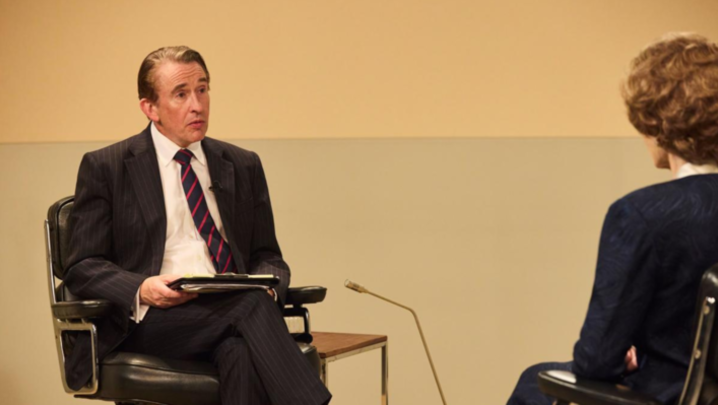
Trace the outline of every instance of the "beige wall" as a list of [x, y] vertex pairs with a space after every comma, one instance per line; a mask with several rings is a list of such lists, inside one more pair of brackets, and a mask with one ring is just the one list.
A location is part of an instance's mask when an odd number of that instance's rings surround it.
[[[611, 201], [638, 187], [668, 178], [650, 167], [641, 144], [626, 121], [617, 88], [629, 59], [647, 42], [667, 31], [693, 30], [718, 39], [718, 3], [711, 1], [588, 0], [504, 1], [413, 0], [315, 1], [224, 1], [0, 0], [0, 119], [1, 216], [0, 260], [5, 288], [0, 296], [0, 390], [4, 403], [21, 405], [78, 403], [61, 392], [47, 298], [41, 222], [50, 203], [72, 192], [81, 154], [140, 131], [146, 122], [136, 105], [135, 74], [143, 55], [164, 44], [189, 44], [204, 53], [212, 73], [212, 124], [209, 134], [260, 152], [268, 173], [280, 241], [297, 283], [329, 286], [328, 301], [312, 310], [316, 329], [389, 334], [393, 404], [437, 404], [439, 400], [410, 315], [341, 287], [348, 277], [418, 309], [450, 404], [503, 403], [523, 368], [541, 360], [568, 360], [586, 308], [602, 217]], [[331, 387], [338, 405], [378, 403], [379, 359], [375, 352], [332, 364]]]
[[213, 77], [213, 115], [210, 133], [223, 139], [264, 138], [465, 137], [523, 137], [630, 136], [633, 132], [624, 119], [616, 86], [630, 58], [647, 42], [667, 31], [693, 30], [718, 39], [718, 2], [707, 0], [576, 0], [514, 1], [492, 0], [233, 1], [143, 0], [0, 0], [0, 87], [3, 91], [0, 113], [4, 119], [0, 142], [28, 142], [118, 140], [138, 131], [144, 120], [137, 106], [135, 83], [140, 60], [150, 51], [169, 44], [189, 44], [204, 53]]

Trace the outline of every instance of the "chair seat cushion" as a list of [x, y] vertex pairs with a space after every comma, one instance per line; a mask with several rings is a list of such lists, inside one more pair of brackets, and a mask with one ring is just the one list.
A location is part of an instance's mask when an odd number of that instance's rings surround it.
[[212, 363], [206, 362], [163, 359], [153, 356], [124, 352], [115, 352], [107, 356], [101, 363], [99, 391], [91, 397], [124, 402], [136, 400], [170, 405], [188, 405], [197, 404], [220, 405], [219, 390], [219, 377], [216, 369]]
[[622, 385], [599, 381], [584, 379], [566, 371], [553, 370], [551, 371], [541, 371], [538, 378], [541, 391], [550, 396], [573, 403], [584, 405], [662, 405], [657, 400], [645, 394], [634, 391]]
[[[89, 397], [120, 402], [142, 401], [170, 405], [220, 405], [219, 386], [219, 378], [217, 370], [212, 363], [159, 358], [154, 356], [125, 352], [113, 352], [101, 362], [99, 392]], [[319, 360], [315, 347], [304, 343], [298, 343], [299, 347], [318, 372]]]

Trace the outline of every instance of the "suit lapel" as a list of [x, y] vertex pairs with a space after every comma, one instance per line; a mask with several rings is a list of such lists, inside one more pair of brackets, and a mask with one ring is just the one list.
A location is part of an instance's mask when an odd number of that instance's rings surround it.
[[159, 172], [159, 167], [156, 154], [152, 140], [149, 125], [140, 135], [132, 140], [129, 149], [133, 156], [125, 160], [125, 164], [146, 225], [150, 236], [152, 254], [150, 270], [153, 276], [159, 274], [163, 258], [165, 244], [167, 223], [163, 190]]
[[[232, 221], [235, 217], [234, 206], [235, 208], [235, 173], [233, 164], [223, 156], [220, 146], [211, 139], [206, 138], [202, 142], [216, 199], [222, 222], [229, 243], [231, 247], [235, 263], [237, 267], [238, 273], [246, 273], [243, 258], [238, 248]], [[214, 187], [215, 183], [220, 187]]]

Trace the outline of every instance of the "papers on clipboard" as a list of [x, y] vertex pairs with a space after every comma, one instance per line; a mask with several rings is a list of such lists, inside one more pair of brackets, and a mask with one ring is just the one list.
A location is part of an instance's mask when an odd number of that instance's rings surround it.
[[[180, 278], [167, 285], [172, 289], [196, 293], [218, 293], [234, 291], [253, 290], [251, 289], [274, 290], [275, 285], [279, 284], [279, 277], [272, 275], [223, 274], [218, 275], [206, 274], [188, 274]], [[276, 293], [274, 295], [276, 300]]]

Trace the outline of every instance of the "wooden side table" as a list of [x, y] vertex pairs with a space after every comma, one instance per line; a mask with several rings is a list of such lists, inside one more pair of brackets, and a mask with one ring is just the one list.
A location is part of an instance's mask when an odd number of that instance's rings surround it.
[[381, 348], [381, 405], [388, 405], [388, 339], [386, 335], [349, 334], [345, 333], [312, 332], [313, 340], [312, 344], [316, 347], [320, 358], [320, 363], [321, 367], [320, 376], [325, 386], [328, 386], [328, 363], [368, 351]]

